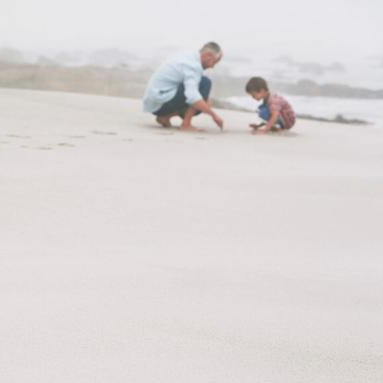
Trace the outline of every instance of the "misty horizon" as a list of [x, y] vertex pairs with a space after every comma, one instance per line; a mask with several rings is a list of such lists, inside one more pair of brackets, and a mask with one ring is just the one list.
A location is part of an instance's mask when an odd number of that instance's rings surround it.
[[324, 57], [336, 61], [361, 57], [367, 58], [377, 56], [383, 59], [382, 29], [380, 19], [383, 8], [382, 3], [375, 0], [366, 3], [359, 0], [323, 0], [320, 4], [301, 0], [291, 0], [287, 2], [276, 0], [272, 2], [241, 0], [236, 1], [235, 6], [223, 6], [215, 0], [209, 3], [199, 0], [187, 4], [187, 10], [183, 9], [182, 4], [173, 0], [164, 0], [160, 3], [149, 3], [136, 0], [132, 0], [127, 3], [121, 0], [101, 0], [96, 4], [88, 0], [79, 3], [73, 0], [62, 3], [37, 0], [32, 3], [25, 0], [14, 0], [0, 16], [0, 46], [10, 46], [18, 49], [44, 52], [62, 50], [93, 50], [104, 47], [112, 47], [132, 50], [140, 54], [147, 53], [160, 46], [176, 48], [194, 49], [210, 39], [219, 42], [226, 53], [246, 55], [250, 54], [281, 55], [290, 54], [304, 61], [319, 61]]
[[[80, 58], [104, 52], [128, 57], [142, 67], [152, 67], [178, 51], [185, 50], [197, 50], [205, 43], [212, 40], [218, 42], [223, 48], [224, 58], [215, 71], [236, 76], [257, 74], [281, 81], [294, 81], [300, 78], [309, 78], [322, 83], [334, 82], [375, 89], [383, 88], [383, 30], [380, 19], [383, 9], [383, 3], [373, 0], [367, 3], [360, 0], [324, 0], [320, 3], [301, 0], [276, 0], [272, 2], [241, 0], [236, 1], [234, 6], [223, 5], [217, 1], [207, 2], [196, 0], [186, 6], [174, 0], [164, 0], [160, 3], [145, 2], [132, 0], [128, 3], [121, 0], [101, 0], [96, 4], [88, 0], [79, 3], [72, 0], [61, 3], [37, 0], [32, 3], [25, 0], [14, 0], [0, 16], [0, 47], [8, 47], [24, 52], [26, 56], [45, 56], [65, 61], [82, 62]], [[113, 57], [98, 57], [96, 61], [106, 63], [114, 61]]]
[[[379, 59], [369, 59], [353, 62], [324, 60], [320, 61], [305, 61], [288, 54], [268, 57], [263, 56], [234, 54], [229, 51], [220, 64], [209, 73], [234, 77], [243, 77], [255, 75], [262, 75], [274, 81], [287, 82], [294, 82], [309, 79], [321, 84], [330, 83], [346, 84], [355, 87], [363, 87], [377, 90], [382, 89], [383, 69]], [[100, 48], [93, 50], [88, 49], [67, 51], [63, 50], [51, 51], [33, 51], [21, 50], [14, 47], [0, 47], [0, 62], [38, 63], [45, 65], [50, 63], [68, 66], [75, 66], [94, 65], [102, 67], [125, 67], [135, 70], [146, 70], [153, 71], [157, 66], [168, 58], [186, 49], [181, 47], [154, 48], [150, 56], [133, 50], [110, 47]], [[365, 77], [360, 76], [361, 72], [367, 73]]]

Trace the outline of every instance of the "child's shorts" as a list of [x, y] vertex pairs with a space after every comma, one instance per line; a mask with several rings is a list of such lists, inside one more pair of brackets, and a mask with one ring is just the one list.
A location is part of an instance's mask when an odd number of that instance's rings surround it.
[[[271, 117], [271, 113], [269, 108], [267, 105], [263, 104], [261, 104], [258, 108], [258, 113], [259, 117], [265, 121], [269, 121]], [[280, 125], [281, 129], [285, 129], [285, 124], [280, 115], [276, 123], [276, 125]]]

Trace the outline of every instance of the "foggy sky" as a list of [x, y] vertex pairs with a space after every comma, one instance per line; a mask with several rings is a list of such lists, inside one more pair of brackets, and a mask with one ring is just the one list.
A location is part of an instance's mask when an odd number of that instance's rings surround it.
[[115, 47], [140, 52], [149, 52], [160, 47], [171, 47], [196, 48], [208, 40], [215, 40], [222, 45], [226, 53], [246, 55], [255, 53], [269, 57], [288, 54], [303, 60], [334, 61], [354, 60], [363, 57], [383, 57], [383, 30], [380, 19], [383, 12], [383, 2], [376, 0], [323, 0], [319, 1], [301, 0], [275, 0], [271, 1], [235, 0], [229, 7], [221, 0], [197, 0], [186, 2], [171, 0], [152, 1], [126, 0], [68, 0], [64, 1], [46, 0], [5, 0], [0, 17], [0, 46], [8, 46], [20, 49], [39, 51], [93, 49]]

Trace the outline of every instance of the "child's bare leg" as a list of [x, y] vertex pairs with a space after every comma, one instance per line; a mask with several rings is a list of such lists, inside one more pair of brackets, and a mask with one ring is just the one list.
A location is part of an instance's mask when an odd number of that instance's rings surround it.
[[274, 126], [269, 130], [274, 133], [281, 132], [282, 132], [283, 129], [277, 126]]
[[262, 129], [257, 129], [261, 127], [261, 126], [265, 126], [267, 124], [262, 124], [258, 126], [257, 127], [257, 128], [254, 127], [250, 125], [252, 127], [253, 127], [253, 132], [252, 130], [251, 134], [255, 135], [263, 133], [279, 133], [283, 131], [285, 129], [280, 128], [279, 126], [275, 126], [275, 125], [270, 128], [271, 129], [266, 132], [266, 131]]
[[258, 124], [249, 124], [249, 127], [255, 130], [262, 127], [266, 125], [266, 123], [260, 123]]

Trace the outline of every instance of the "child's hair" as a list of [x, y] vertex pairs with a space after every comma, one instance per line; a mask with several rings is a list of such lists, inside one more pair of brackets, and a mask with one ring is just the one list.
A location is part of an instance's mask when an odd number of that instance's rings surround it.
[[269, 91], [268, 85], [266, 81], [261, 77], [252, 77], [248, 82], [246, 86], [246, 92], [249, 93], [254, 92], [258, 92], [262, 90]]

